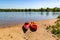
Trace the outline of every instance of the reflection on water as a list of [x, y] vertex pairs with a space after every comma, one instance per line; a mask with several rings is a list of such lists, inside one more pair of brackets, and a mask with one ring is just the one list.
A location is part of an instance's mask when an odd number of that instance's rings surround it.
[[53, 12], [53, 16], [54, 15], [57, 13]]
[[55, 18], [59, 15], [60, 15], [60, 12], [0, 12], [0, 26], [5, 25], [3, 26], [7, 25], [8, 25], [8, 26], [13, 24], [14, 25], [19, 23], [23, 23], [29, 21], [35, 21], [48, 19]]
[[60, 15], [60, 12], [53, 12], [53, 15]]
[[46, 13], [47, 17], [49, 14], [47, 11]]
[[43, 12], [41, 12], [40, 15], [43, 15]]

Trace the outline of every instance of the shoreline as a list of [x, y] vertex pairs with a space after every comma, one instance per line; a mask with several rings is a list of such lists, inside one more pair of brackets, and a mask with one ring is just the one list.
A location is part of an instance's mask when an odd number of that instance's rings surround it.
[[25, 33], [23, 33], [22, 26], [24, 24], [18, 24], [14, 26], [4, 28], [0, 28], [0, 40], [55, 40], [57, 39], [53, 37], [51, 33], [47, 32], [46, 27], [50, 25], [54, 25], [54, 23], [58, 20], [56, 19], [50, 19], [46, 20], [36, 21], [36, 23], [38, 26], [38, 28], [36, 32], [31, 32], [29, 28], [28, 31]]

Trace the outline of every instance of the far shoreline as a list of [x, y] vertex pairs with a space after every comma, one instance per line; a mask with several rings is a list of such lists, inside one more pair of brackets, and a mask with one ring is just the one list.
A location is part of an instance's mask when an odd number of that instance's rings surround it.
[[41, 8], [35, 9], [27, 8], [23, 9], [11, 8], [0, 8], [0, 12], [60, 12], [60, 8], [59, 7], [55, 7], [53, 8]]

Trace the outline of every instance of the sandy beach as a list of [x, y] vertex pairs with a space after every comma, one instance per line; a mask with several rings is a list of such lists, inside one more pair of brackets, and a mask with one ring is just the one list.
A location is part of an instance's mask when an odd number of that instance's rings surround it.
[[30, 31], [30, 29], [28, 29], [28, 31], [25, 33], [23, 32], [22, 27], [23, 24], [19, 24], [14, 26], [4, 28], [0, 28], [0, 40], [56, 40], [56, 38], [52, 36], [53, 35], [49, 32], [47, 32], [46, 27], [50, 25], [54, 25], [54, 23], [58, 20], [56, 19], [50, 19], [46, 20], [36, 21], [36, 23], [38, 26], [38, 27], [37, 31], [34, 32]]

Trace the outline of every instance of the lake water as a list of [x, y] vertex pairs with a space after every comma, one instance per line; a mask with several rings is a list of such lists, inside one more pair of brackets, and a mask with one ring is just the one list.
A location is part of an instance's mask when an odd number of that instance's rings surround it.
[[43, 20], [55, 18], [60, 15], [60, 12], [0, 12], [0, 26], [3, 26], [1, 25], [6, 26], [7, 25], [8, 26], [17, 24], [22, 23], [29, 21], [34, 21]]

